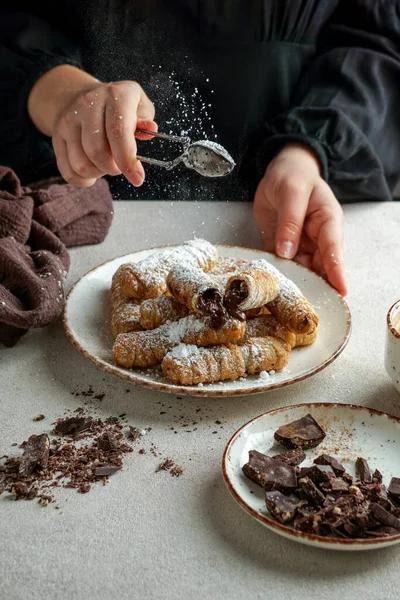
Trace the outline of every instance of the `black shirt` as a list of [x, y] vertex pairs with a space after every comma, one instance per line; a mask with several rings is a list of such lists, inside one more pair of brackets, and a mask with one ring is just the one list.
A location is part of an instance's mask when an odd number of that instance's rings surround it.
[[[109, 178], [115, 198], [251, 200], [257, 185], [272, 157], [286, 143], [297, 140], [310, 146], [318, 156], [324, 177], [342, 201], [377, 199], [389, 200], [400, 175], [400, 0], [70, 0], [23, 2], [16, 0], [0, 12], [0, 163], [13, 167], [24, 183], [54, 174], [56, 169], [51, 141], [36, 131], [27, 114], [27, 98], [32, 85], [44, 72], [60, 64], [76, 64], [104, 82], [131, 78], [139, 82], [155, 105], [159, 130], [178, 134], [188, 132], [192, 139], [212, 138], [226, 147], [238, 165], [231, 175], [222, 179], [208, 180], [182, 166], [170, 172], [146, 165], [146, 182], [138, 191], [122, 177]], [[179, 149], [155, 141], [139, 143], [140, 154], [159, 158], [176, 154]]]

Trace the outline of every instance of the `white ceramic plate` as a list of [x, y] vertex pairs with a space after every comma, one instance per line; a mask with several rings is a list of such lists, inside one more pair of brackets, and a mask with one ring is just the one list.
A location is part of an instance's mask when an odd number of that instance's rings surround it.
[[339, 294], [323, 279], [307, 269], [291, 261], [280, 259], [268, 253], [242, 247], [217, 245], [220, 255], [224, 257], [243, 258], [249, 260], [265, 258], [296, 283], [314, 307], [320, 318], [319, 333], [317, 341], [311, 346], [292, 350], [288, 366], [282, 371], [270, 376], [266, 382], [257, 375], [240, 380], [200, 386], [176, 386], [165, 380], [159, 367], [146, 370], [126, 370], [113, 364], [112, 352], [113, 340], [110, 329], [110, 318], [109, 303], [111, 280], [114, 273], [121, 264], [130, 261], [134, 262], [142, 260], [159, 248], [148, 249], [114, 259], [93, 269], [79, 280], [69, 293], [64, 312], [64, 325], [67, 335], [76, 348], [86, 357], [104, 370], [132, 383], [170, 393], [194, 396], [233, 396], [254, 394], [278, 388], [304, 379], [323, 369], [339, 355], [346, 345], [350, 335], [351, 319], [347, 304]]
[[365, 550], [392, 545], [400, 542], [400, 534], [390, 538], [376, 538], [357, 540], [324, 537], [295, 530], [288, 525], [282, 525], [271, 518], [265, 505], [263, 489], [242, 474], [242, 467], [248, 460], [248, 451], [254, 449], [268, 455], [274, 455], [286, 449], [282, 446], [276, 443], [273, 436], [278, 427], [310, 413], [326, 432], [326, 437], [318, 447], [306, 450], [307, 458], [300, 466], [310, 466], [317, 455], [326, 453], [337, 458], [351, 475], [355, 475], [354, 461], [360, 456], [366, 459], [373, 470], [377, 468], [383, 474], [383, 483], [388, 485], [391, 477], [400, 477], [400, 418], [375, 410], [360, 406], [348, 404], [316, 403], [285, 407], [267, 412], [253, 419], [244, 425], [232, 436], [225, 449], [222, 466], [225, 482], [236, 501], [253, 517], [268, 528], [287, 538], [310, 545], [338, 550]]

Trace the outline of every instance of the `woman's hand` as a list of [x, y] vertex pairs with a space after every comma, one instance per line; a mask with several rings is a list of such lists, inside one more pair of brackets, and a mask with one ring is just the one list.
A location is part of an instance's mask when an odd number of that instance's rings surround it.
[[261, 233], [266, 251], [274, 252], [280, 257], [292, 259], [324, 276], [343, 296], [347, 294], [345, 279], [343, 248], [343, 212], [340, 205], [329, 186], [320, 176], [319, 164], [314, 154], [304, 146], [296, 144], [289, 144], [281, 150], [268, 167], [257, 189], [254, 202], [254, 214], [257, 225]]
[[[69, 65], [63, 65], [53, 69], [40, 78], [33, 88], [28, 101], [29, 114], [38, 129], [51, 137], [60, 173], [66, 181], [84, 187], [93, 185], [96, 180], [106, 174], [113, 175], [123, 174], [134, 186], [140, 186], [143, 182], [145, 174], [141, 163], [136, 157], [135, 129], [139, 125], [154, 132], [158, 129], [154, 121], [154, 106], [138, 83], [131, 81], [121, 81], [113, 83], [102, 83], [89, 75]], [[148, 139], [148, 136], [138, 135], [139, 139]]]

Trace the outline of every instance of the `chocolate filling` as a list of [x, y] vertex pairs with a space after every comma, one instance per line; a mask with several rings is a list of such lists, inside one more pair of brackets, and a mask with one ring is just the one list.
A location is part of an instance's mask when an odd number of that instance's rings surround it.
[[214, 329], [220, 329], [224, 324], [227, 321], [228, 315], [226, 310], [222, 303], [222, 296], [218, 289], [214, 288], [206, 288], [199, 296], [198, 308], [205, 314], [209, 316], [211, 320], [211, 327]]
[[237, 308], [248, 296], [248, 289], [247, 285], [244, 281], [238, 280], [234, 280], [230, 285], [225, 295], [224, 299], [224, 303], [229, 313], [235, 318], [244, 322], [245, 318], [245, 314]]

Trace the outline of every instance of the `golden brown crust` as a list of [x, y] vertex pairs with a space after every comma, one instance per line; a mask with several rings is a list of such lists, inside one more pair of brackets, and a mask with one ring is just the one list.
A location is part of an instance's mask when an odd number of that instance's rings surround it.
[[293, 333], [280, 323], [271, 315], [265, 314], [266, 315], [261, 315], [247, 321], [244, 339], [245, 340], [256, 337], [264, 337], [271, 336], [280, 339], [289, 344], [292, 349], [296, 344], [296, 334]]
[[227, 283], [225, 294], [225, 303], [229, 309], [232, 297], [239, 293], [243, 299], [238, 303], [235, 302], [237, 308], [241, 311], [246, 311], [251, 309], [260, 308], [277, 297], [279, 287], [276, 278], [263, 266], [262, 261], [252, 261], [245, 270], [230, 277]]
[[296, 339], [294, 348], [295, 347], [302, 347], [312, 345], [316, 340], [318, 336], [318, 325], [311, 333], [307, 334], [296, 334]]
[[206, 348], [198, 348], [194, 346], [179, 346], [174, 350], [166, 355], [162, 363], [163, 374], [175, 384], [184, 385], [193, 385], [228, 380], [234, 380], [246, 374], [255, 374], [264, 371], [277, 370], [283, 368], [288, 363], [290, 352], [290, 346], [275, 338], [268, 338], [257, 338], [248, 341], [241, 345], [232, 344], [213, 346]]
[[120, 333], [125, 333], [133, 331], [138, 331], [142, 329], [139, 319], [140, 315], [140, 301], [129, 299], [122, 290], [119, 282], [117, 279], [113, 278], [111, 289], [111, 328], [114, 338]]
[[200, 269], [191, 265], [184, 264], [176, 267], [169, 272], [167, 279], [167, 288], [170, 293], [179, 303], [184, 305], [192, 312], [204, 314], [204, 306], [202, 303], [202, 296], [208, 297], [213, 294], [217, 293], [222, 302], [222, 295], [215, 281], [211, 276]]
[[218, 253], [216, 248], [206, 240], [196, 239], [185, 242], [180, 246], [171, 249], [167, 248], [162, 250], [156, 251], [138, 263], [125, 263], [118, 268], [116, 275], [125, 294], [130, 297], [146, 299], [157, 297], [165, 293], [167, 287], [166, 280], [171, 269], [181, 264], [187, 263], [198, 267], [204, 271], [209, 271], [215, 264], [218, 258]]
[[219, 330], [212, 329], [210, 318], [206, 317], [197, 317], [190, 315], [172, 323], [165, 324], [157, 329], [118, 335], [114, 343], [113, 350], [115, 364], [127, 368], [152, 366], [161, 362], [166, 353], [182, 342], [186, 344], [194, 344], [198, 346], [205, 346], [213, 344], [223, 344], [235, 342], [244, 335], [245, 323], [230, 318]]
[[187, 315], [189, 310], [170, 296], [163, 295], [156, 298], [145, 300], [140, 306], [140, 324], [143, 329], [154, 329], [166, 323], [175, 321]]

